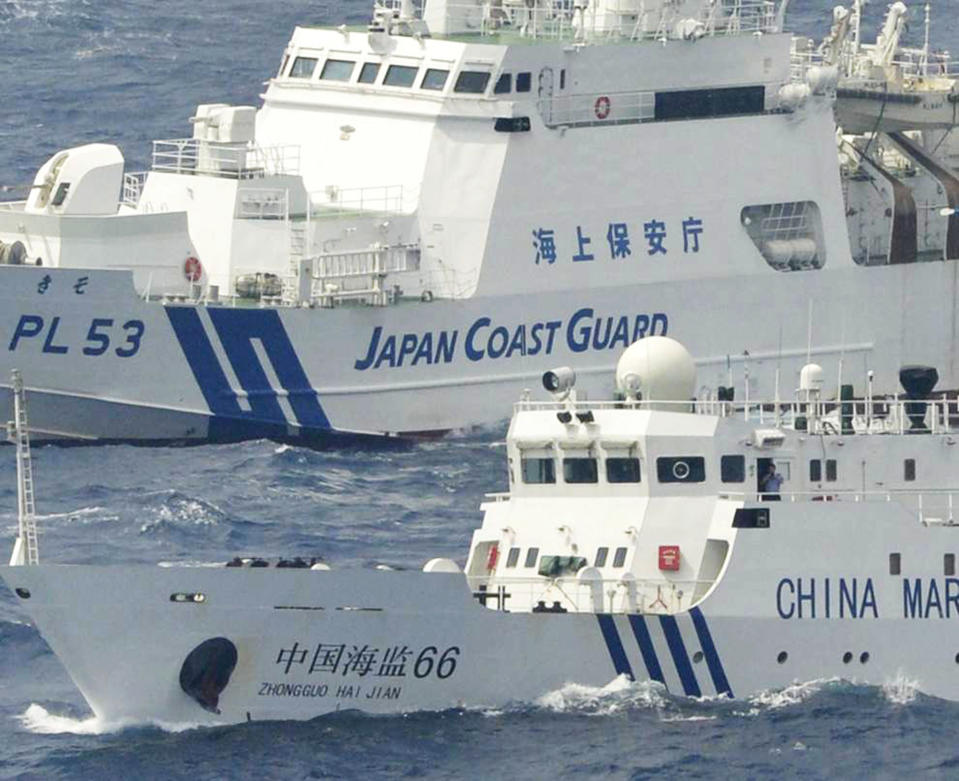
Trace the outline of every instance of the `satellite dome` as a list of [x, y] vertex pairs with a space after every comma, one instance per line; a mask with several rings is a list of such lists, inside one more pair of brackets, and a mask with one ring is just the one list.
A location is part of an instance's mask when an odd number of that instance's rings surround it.
[[645, 401], [687, 401], [693, 397], [695, 392], [696, 370], [692, 357], [682, 344], [668, 337], [653, 336], [638, 340], [625, 350], [618, 362], [616, 372], [616, 389], [629, 398], [639, 398]]

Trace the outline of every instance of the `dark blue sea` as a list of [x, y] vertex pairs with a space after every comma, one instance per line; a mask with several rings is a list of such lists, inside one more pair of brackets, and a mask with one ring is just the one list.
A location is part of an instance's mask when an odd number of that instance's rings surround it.
[[[837, 680], [804, 682], [737, 701], [691, 701], [642, 683], [593, 689], [572, 686], [498, 712], [452, 711], [377, 718], [345, 713], [305, 723], [254, 724], [213, 729], [143, 727], [112, 730], [94, 719], [59, 663], [5, 591], [0, 596], [0, 777], [71, 778], [438, 778], [853, 777], [959, 777], [959, 704], [922, 696], [906, 681], [878, 689]], [[434, 555], [464, 559], [484, 493], [505, 488], [502, 427], [391, 449], [348, 449], [319, 452], [262, 441], [213, 447], [143, 449], [120, 446], [35, 449], [42, 558], [71, 563], [221, 561], [240, 554], [322, 556], [336, 567], [418, 567]], [[294, 24], [365, 23], [369, 10], [367, 0], [191, 0], [0, 0], [0, 185], [29, 185], [38, 166], [59, 148], [109, 139], [123, 148], [129, 171], [147, 168], [152, 139], [188, 136], [188, 118], [198, 102], [257, 103], [263, 81], [275, 72]], [[0, 447], [0, 555], [5, 556], [15, 532], [15, 479], [12, 449]], [[819, 39], [826, 28], [831, 2], [792, 0], [790, 28]], [[959, 0], [934, 0], [933, 45], [959, 50]], [[871, 41], [886, 4], [868, 6], [865, 38]], [[921, 42], [921, 16], [910, 29], [910, 39]]]

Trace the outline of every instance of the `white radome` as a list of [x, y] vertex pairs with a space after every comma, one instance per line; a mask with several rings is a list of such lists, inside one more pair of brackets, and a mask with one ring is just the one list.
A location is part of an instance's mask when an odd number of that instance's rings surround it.
[[696, 377], [696, 368], [692, 357], [683, 345], [670, 337], [654, 336], [639, 340], [631, 345], [618, 360], [616, 371], [616, 389], [629, 398], [639, 398], [645, 401], [682, 401], [690, 399], [694, 396]]

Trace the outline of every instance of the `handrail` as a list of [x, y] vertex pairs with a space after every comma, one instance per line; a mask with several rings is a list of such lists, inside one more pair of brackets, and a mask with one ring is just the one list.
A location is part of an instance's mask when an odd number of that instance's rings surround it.
[[[590, 411], [623, 410], [671, 412], [722, 417], [740, 416], [745, 422], [787, 430], [800, 430], [807, 434], [833, 436], [921, 433], [944, 435], [959, 432], [959, 399], [945, 398], [922, 400], [901, 399], [897, 396], [890, 399], [883, 398], [840, 400], [727, 402], [709, 398], [687, 401], [645, 400], [593, 401], [543, 401], [521, 400], [514, 405], [515, 411]], [[843, 416], [848, 423], [843, 428]], [[805, 428], [797, 429], [797, 424], [802, 424]]]
[[153, 170], [181, 174], [211, 175], [229, 178], [249, 179], [281, 174], [296, 175], [300, 171], [300, 147], [296, 145], [283, 145], [260, 147], [250, 144], [236, 144], [216, 143], [193, 138], [182, 139], [158, 140], [153, 142]]
[[675, 579], [662, 578], [650, 579], [635, 578], [628, 571], [621, 577], [600, 579], [580, 579], [575, 575], [551, 579], [542, 577], [502, 576], [498, 574], [466, 577], [475, 598], [487, 607], [510, 611], [594, 613], [598, 612], [621, 613], [671, 614], [685, 611], [696, 604], [714, 584], [715, 580]]
[[755, 34], [780, 32], [784, 6], [783, 0], [730, 0], [702, 3], [698, 16], [690, 19], [688, 10], [681, 14], [673, 3], [664, 3], [658, 8], [638, 11], [631, 2], [620, 8], [549, 0], [477, 0], [473, 2], [444, 3], [442, 14], [431, 13], [427, 7], [424, 17], [434, 33], [496, 36], [511, 33], [527, 39], [564, 40], [586, 43], [617, 38], [636, 41]]

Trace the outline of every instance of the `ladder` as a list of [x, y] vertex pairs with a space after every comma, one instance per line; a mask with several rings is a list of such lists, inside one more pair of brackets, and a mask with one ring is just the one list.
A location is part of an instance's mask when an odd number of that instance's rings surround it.
[[301, 261], [308, 255], [309, 233], [310, 229], [309, 214], [305, 221], [293, 221], [288, 218], [289, 240], [290, 274], [284, 276], [282, 280], [281, 300], [285, 305], [294, 306], [299, 303], [299, 278]]
[[14, 421], [8, 425], [8, 437], [16, 446], [16, 456], [18, 483], [18, 514], [19, 536], [10, 565], [35, 565], [39, 563], [33, 476], [27, 417], [25, 393], [22, 378], [18, 370], [12, 370], [12, 384], [14, 399]]

